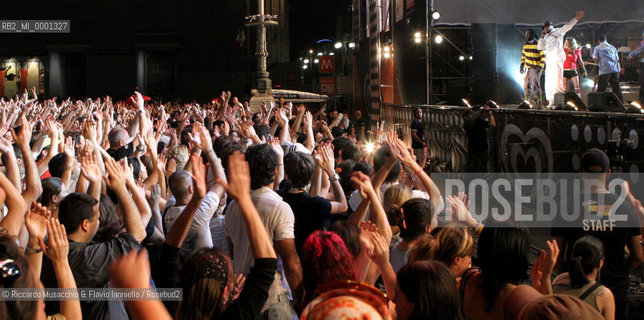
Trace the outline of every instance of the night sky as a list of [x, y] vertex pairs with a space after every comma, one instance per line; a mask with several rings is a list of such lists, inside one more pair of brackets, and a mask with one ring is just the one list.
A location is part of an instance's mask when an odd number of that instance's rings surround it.
[[[351, 0], [290, 0], [290, 43], [291, 47], [290, 52], [291, 60], [296, 60], [299, 52], [312, 46], [318, 40], [325, 38], [335, 40], [336, 34], [336, 17], [342, 14], [350, 11]], [[350, 29], [345, 32], [351, 33]]]

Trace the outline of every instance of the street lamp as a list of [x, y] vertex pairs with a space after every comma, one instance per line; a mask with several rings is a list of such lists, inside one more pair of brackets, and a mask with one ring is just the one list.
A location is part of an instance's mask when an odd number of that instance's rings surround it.
[[443, 42], [443, 38], [442, 35], [439, 34], [435, 36], [434, 40], [436, 44], [441, 44]]
[[436, 11], [435, 10], [432, 14], [432, 18], [435, 20], [438, 20], [439, 19], [441, 15], [440, 12]]
[[350, 42], [348, 45], [349, 48], [355, 48], [355, 46], [356, 46], [354, 42]]
[[308, 59], [304, 59], [303, 63], [304, 61], [304, 64], [307, 64], [311, 61]]
[[319, 63], [319, 59], [314, 59], [314, 62], [315, 64]]
[[342, 48], [343, 44], [340, 42], [336, 42], [334, 46], [337, 50], [338, 49]]

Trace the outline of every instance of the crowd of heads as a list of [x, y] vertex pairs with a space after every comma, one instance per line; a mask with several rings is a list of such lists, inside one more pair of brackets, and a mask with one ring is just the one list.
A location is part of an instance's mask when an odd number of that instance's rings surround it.
[[[3, 288], [147, 288], [183, 288], [181, 301], [0, 301], [0, 319], [44, 319], [45, 314], [60, 313], [68, 319], [129, 317], [140, 319], [256, 319], [260, 317], [331, 319], [340, 312], [357, 317], [375, 315], [383, 319], [456, 319], [495, 318], [507, 303], [517, 306], [512, 318], [531, 317], [552, 306], [592, 318], [600, 311], [574, 297], [553, 295], [550, 280], [559, 251], [555, 242], [548, 242], [548, 249], [535, 255], [528, 228], [515, 222], [475, 221], [462, 194], [445, 199], [424, 166], [398, 134], [381, 124], [375, 132], [368, 129], [358, 109], [351, 118], [346, 111], [324, 106], [303, 106], [281, 101], [266, 101], [254, 110], [227, 91], [207, 105], [148, 102], [138, 93], [120, 103], [108, 98], [77, 100], [39, 100], [35, 92], [0, 102], [0, 149], [4, 174], [0, 174], [0, 194], [4, 204], [0, 231], [0, 266]], [[604, 248], [600, 240], [588, 235], [575, 242], [566, 268], [573, 288], [586, 286], [604, 265]], [[422, 119], [421, 109], [414, 111], [416, 119]], [[346, 298], [351, 304], [332, 304]]]

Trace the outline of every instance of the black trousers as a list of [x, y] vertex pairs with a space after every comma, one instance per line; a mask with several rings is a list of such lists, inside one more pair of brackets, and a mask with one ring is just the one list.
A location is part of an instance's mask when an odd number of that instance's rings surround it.
[[623, 99], [621, 89], [619, 85], [619, 73], [609, 73], [605, 74], [599, 76], [598, 87], [597, 92], [605, 92], [606, 89], [609, 83], [610, 84], [613, 92], [623, 103]]

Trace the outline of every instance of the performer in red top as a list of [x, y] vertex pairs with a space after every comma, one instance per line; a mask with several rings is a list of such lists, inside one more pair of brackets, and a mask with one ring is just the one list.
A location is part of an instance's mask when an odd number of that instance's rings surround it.
[[568, 91], [569, 80], [572, 80], [575, 89], [575, 93], [580, 97], [580, 89], [578, 73], [578, 63], [583, 70], [583, 76], [585, 77], [587, 74], [580, 50], [575, 39], [571, 37], [567, 37], [564, 44], [564, 51], [566, 55], [566, 58], [564, 62], [564, 91]]

